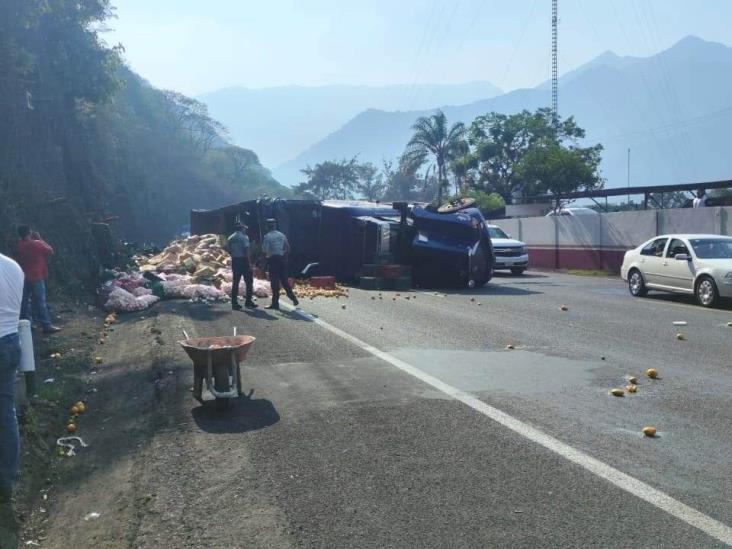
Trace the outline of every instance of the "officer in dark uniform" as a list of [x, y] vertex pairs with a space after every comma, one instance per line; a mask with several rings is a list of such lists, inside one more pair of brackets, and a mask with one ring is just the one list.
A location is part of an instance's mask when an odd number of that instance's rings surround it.
[[272, 302], [266, 309], [279, 310], [279, 300], [280, 286], [284, 289], [287, 295], [292, 301], [295, 306], [299, 304], [298, 300], [290, 286], [287, 275], [287, 256], [290, 251], [290, 246], [286, 236], [277, 229], [276, 219], [267, 219], [266, 224], [268, 231], [263, 238], [262, 243], [262, 252], [265, 256], [267, 260], [268, 269], [272, 292]]
[[249, 238], [246, 234], [247, 227], [241, 223], [237, 221], [235, 225], [236, 230], [228, 239], [227, 247], [232, 259], [232, 264], [233, 282], [231, 294], [232, 309], [237, 310], [243, 309], [238, 303], [238, 296], [240, 281], [244, 278], [246, 289], [246, 297], [245, 306], [248, 308], [257, 308], [257, 306], [253, 301], [253, 274], [251, 266], [250, 253], [250, 242]]

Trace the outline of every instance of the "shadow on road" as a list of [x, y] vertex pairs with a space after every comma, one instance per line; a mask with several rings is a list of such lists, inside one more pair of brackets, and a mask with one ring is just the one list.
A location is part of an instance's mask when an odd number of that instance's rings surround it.
[[[699, 305], [694, 296], [682, 294], [659, 292], [650, 292], [642, 299], [647, 299], [652, 301], [676, 303], [696, 306], [703, 310], [705, 308]], [[719, 301], [711, 310], [728, 311], [732, 308], [732, 299], [727, 299], [721, 298]]]
[[500, 278], [513, 279], [517, 281], [524, 279], [549, 278], [549, 275], [534, 273], [524, 273], [520, 275], [514, 275], [507, 271], [504, 272], [495, 270], [493, 274], [494, 278]]
[[218, 434], [245, 433], [266, 428], [278, 422], [280, 417], [271, 401], [264, 399], [252, 399], [244, 397], [231, 399], [227, 408], [219, 407], [212, 403], [195, 407], [192, 411], [193, 419], [201, 430], [210, 433]]

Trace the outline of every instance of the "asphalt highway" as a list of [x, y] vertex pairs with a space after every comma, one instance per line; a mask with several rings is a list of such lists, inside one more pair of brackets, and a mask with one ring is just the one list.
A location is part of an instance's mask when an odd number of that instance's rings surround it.
[[[164, 427], [154, 427], [152, 440], [131, 455], [132, 465], [109, 468], [82, 487], [65, 519], [102, 503], [104, 487], [116, 482], [117, 500], [135, 502], [78, 529], [60, 528], [56, 546], [83, 545], [90, 539], [113, 546], [118, 530], [135, 547], [721, 547], [732, 542], [732, 401], [731, 309], [705, 310], [677, 296], [631, 297], [620, 279], [531, 272], [521, 277], [500, 276], [477, 291], [350, 292], [350, 298], [303, 300], [299, 311], [232, 312], [228, 306], [165, 302], [146, 321], [127, 317], [116, 329], [108, 369], [96, 377], [114, 389], [134, 362], [144, 363], [144, 348], [133, 358], [131, 344], [154, 326], [162, 343], [152, 361], [174, 381], [175, 409], [165, 400]], [[225, 410], [199, 405], [190, 395], [191, 363], [176, 343], [183, 328], [192, 336], [227, 335], [234, 327], [257, 338], [242, 369], [245, 392], [254, 391]], [[638, 376], [638, 393], [614, 398], [609, 389], [623, 387], [631, 374]], [[656, 426], [659, 436], [647, 439], [640, 431], [646, 425]], [[654, 381], [642, 375], [647, 368], [656, 368], [660, 378]]]

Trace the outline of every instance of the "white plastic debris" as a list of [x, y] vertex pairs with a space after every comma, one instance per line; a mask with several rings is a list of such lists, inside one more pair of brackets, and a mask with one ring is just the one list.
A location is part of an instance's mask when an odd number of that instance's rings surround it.
[[57, 440], [57, 446], [65, 449], [65, 456], [70, 457], [76, 455], [76, 446], [72, 443], [78, 443], [80, 448], [85, 448], [89, 446], [80, 438], [82, 437], [75, 436], [71, 437], [62, 437]]
[[44, 384], [51, 384], [55, 382], [55, 378], [48, 378], [43, 381]]
[[84, 520], [87, 521], [94, 520], [98, 519], [101, 515], [97, 512], [91, 512], [84, 516]]
[[686, 326], [687, 324], [687, 322], [685, 321], [674, 321], [673, 324], [675, 326]]

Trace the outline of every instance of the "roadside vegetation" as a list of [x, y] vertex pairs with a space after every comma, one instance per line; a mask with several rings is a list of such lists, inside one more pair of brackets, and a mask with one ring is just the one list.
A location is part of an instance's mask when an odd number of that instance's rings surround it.
[[6, 0], [0, 3], [0, 202], [0, 251], [11, 252], [16, 226], [25, 222], [38, 229], [57, 251], [52, 267], [52, 279], [73, 288], [79, 281], [93, 283], [100, 264], [105, 261], [104, 236], [111, 233], [139, 241], [166, 241], [188, 221], [190, 208], [211, 207], [264, 194], [288, 196], [290, 191], [276, 183], [251, 151], [232, 146], [226, 140], [225, 128], [210, 117], [204, 105], [179, 93], [155, 89], [124, 65], [122, 46], [110, 47], [103, 40], [104, 24], [114, 13], [110, 0], [85, 0], [78, 2], [31, 0]]

